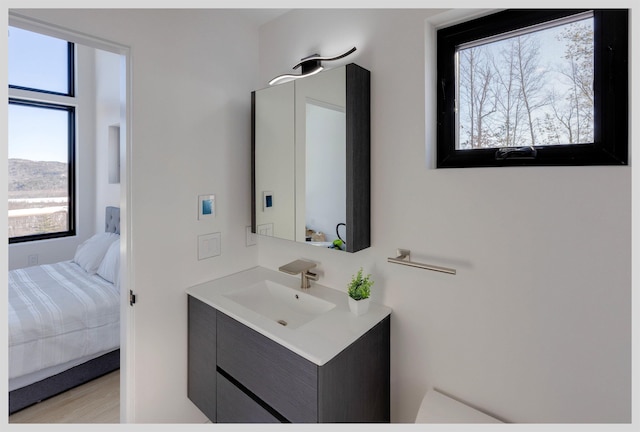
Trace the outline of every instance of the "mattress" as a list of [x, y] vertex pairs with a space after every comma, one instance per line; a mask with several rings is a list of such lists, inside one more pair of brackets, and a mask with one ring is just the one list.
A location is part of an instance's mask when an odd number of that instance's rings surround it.
[[119, 322], [120, 294], [116, 286], [97, 275], [91, 275], [76, 263], [67, 261], [53, 264], [37, 266], [9, 271], [9, 368], [10, 390], [28, 384], [23, 378], [42, 370], [71, 363], [119, 348]]

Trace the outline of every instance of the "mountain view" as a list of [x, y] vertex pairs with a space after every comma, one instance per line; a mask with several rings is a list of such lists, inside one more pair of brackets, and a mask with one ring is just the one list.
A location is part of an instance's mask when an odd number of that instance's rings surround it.
[[22, 159], [8, 159], [8, 173], [9, 181], [8, 190], [10, 199], [15, 198], [29, 198], [44, 197], [67, 196], [68, 165], [62, 162], [34, 161]]
[[68, 164], [60, 162], [42, 161], [34, 161], [22, 159], [8, 159], [8, 196], [9, 238], [38, 234], [66, 231], [68, 224]]

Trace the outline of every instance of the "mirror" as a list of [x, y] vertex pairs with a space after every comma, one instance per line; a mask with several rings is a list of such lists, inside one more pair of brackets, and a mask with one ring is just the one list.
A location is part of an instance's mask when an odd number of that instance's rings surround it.
[[355, 252], [370, 246], [370, 84], [369, 71], [355, 64], [347, 64], [318, 74], [275, 86], [252, 92], [252, 229], [254, 233], [350, 252]]

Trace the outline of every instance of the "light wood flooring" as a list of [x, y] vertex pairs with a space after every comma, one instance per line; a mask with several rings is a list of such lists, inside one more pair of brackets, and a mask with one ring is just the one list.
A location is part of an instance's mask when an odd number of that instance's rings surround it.
[[29, 407], [9, 416], [9, 423], [119, 423], [120, 400], [120, 374], [118, 370], [83, 385]]

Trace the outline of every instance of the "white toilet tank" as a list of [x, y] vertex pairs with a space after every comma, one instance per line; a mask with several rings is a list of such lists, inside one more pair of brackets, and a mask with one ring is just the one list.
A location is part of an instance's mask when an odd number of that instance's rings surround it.
[[416, 418], [416, 423], [502, 423], [501, 421], [491, 416], [481, 412], [467, 405], [453, 399], [434, 389], [426, 392], [423, 399]]

